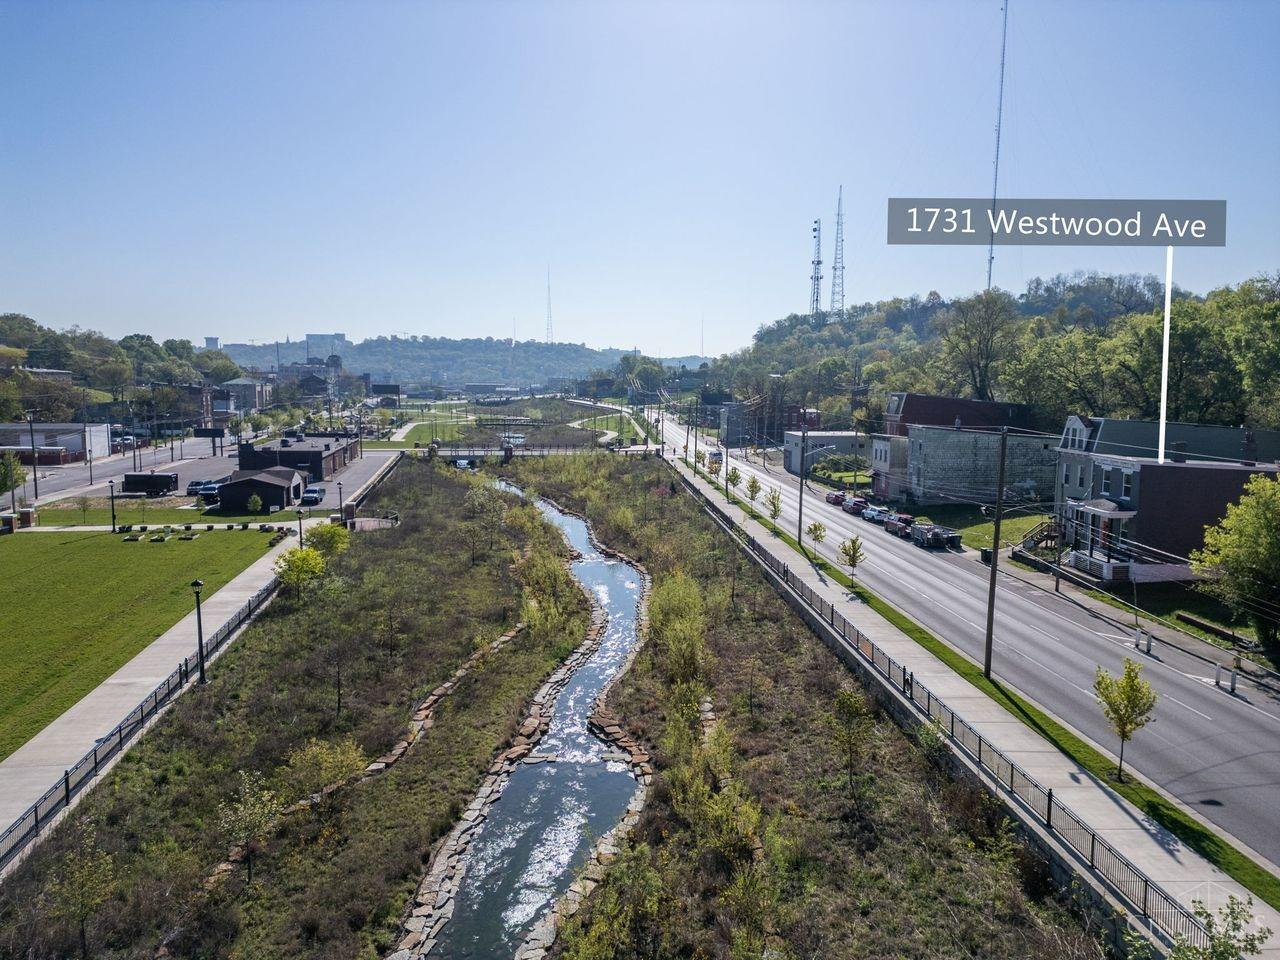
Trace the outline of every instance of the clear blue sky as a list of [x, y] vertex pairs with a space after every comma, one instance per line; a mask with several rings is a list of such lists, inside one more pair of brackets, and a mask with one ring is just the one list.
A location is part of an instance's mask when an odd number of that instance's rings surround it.
[[[702, 321], [708, 353], [744, 346], [758, 325], [807, 306], [811, 219], [832, 227], [837, 185], [845, 185], [849, 301], [982, 286], [986, 249], [887, 247], [884, 219], [888, 195], [980, 196], [990, 191], [1000, 0], [849, 3], [354, 3], [248, 2], [67, 3], [8, 0], [0, 5], [5, 82], [0, 102], [0, 309], [25, 312], [50, 325], [259, 342], [315, 331], [509, 337], [543, 336], [545, 267], [551, 263], [556, 338], [671, 355], [697, 352]], [[1180, 253], [1176, 281], [1197, 292], [1280, 267], [1280, 4], [1265, 0], [1142, 3], [1012, 0], [1001, 195], [1227, 199], [1228, 247]], [[1082, 268], [1161, 272], [1160, 249], [999, 248], [995, 282], [1018, 291], [1028, 277]]]

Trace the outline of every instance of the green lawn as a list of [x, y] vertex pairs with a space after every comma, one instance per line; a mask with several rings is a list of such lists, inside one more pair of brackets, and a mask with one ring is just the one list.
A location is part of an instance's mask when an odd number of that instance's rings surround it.
[[[984, 515], [977, 507], [963, 506], [920, 507], [918, 515], [927, 517], [934, 522], [953, 528], [961, 533], [963, 545], [973, 549], [983, 549], [991, 546], [994, 524], [992, 519]], [[1005, 514], [1002, 519], [1001, 539], [1004, 544], [1017, 543], [1029, 531], [1050, 517], [1047, 513], [1019, 513]]]
[[3, 613], [0, 651], [0, 759], [10, 754], [192, 609], [191, 580], [203, 579], [207, 597], [265, 552], [268, 537], [256, 532], [220, 532], [187, 541], [125, 543], [121, 538], [104, 532], [26, 533], [0, 538], [0, 609]]

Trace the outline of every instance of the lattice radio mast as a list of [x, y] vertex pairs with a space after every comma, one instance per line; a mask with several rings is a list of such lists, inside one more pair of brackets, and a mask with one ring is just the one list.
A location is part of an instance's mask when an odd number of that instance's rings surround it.
[[845, 305], [844, 280], [844, 247], [842, 201], [842, 185], [839, 190], [836, 219], [834, 249], [832, 265], [831, 291], [830, 296], [830, 317], [843, 317]]
[[822, 262], [821, 255], [821, 220], [816, 218], [813, 222], [812, 233], [814, 240], [814, 252], [811, 264], [812, 268], [811, 279], [811, 289], [809, 311], [810, 315], [816, 318], [821, 309], [821, 282], [822, 278], [821, 269]]

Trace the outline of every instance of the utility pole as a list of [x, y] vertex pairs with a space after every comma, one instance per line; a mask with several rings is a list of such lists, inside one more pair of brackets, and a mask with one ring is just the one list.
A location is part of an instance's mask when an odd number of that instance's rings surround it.
[[821, 269], [822, 262], [821, 255], [821, 224], [820, 219], [814, 219], [811, 233], [814, 239], [814, 247], [813, 258], [811, 262], [811, 288], [809, 310], [810, 316], [816, 319], [821, 309], [821, 282], [822, 278]]
[[1005, 462], [1007, 447], [1008, 427], [1001, 427], [995, 510], [992, 541], [984, 652], [984, 677], [991, 679], [993, 644], [994, 610], [996, 591], [1004, 490]]
[[546, 297], [547, 301], [546, 322], [546, 341], [548, 344], [553, 342], [553, 332], [551, 300], [550, 268], [548, 263], [547, 270], [547, 274]]
[[802, 408], [802, 440], [800, 468], [799, 497], [799, 502], [797, 524], [797, 542], [802, 552], [804, 551], [803, 540], [803, 500], [805, 485], [805, 477], [807, 453], [807, 435], [808, 429], [807, 418]]
[[839, 190], [836, 219], [831, 286], [829, 318], [843, 318], [845, 303], [844, 282], [844, 250], [842, 196], [842, 185]]

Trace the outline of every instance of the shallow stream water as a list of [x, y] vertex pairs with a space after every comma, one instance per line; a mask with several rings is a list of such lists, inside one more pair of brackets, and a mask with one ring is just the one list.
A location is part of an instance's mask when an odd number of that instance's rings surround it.
[[568, 888], [597, 838], [621, 819], [637, 785], [625, 763], [605, 758], [613, 749], [589, 731], [588, 720], [596, 697], [624, 663], [635, 642], [642, 577], [632, 565], [596, 552], [584, 521], [540, 500], [537, 505], [546, 519], [558, 527], [581, 556], [571, 564], [573, 574], [607, 612], [607, 627], [599, 649], [577, 670], [555, 700], [549, 729], [531, 756], [554, 758], [520, 764], [487, 814], [462, 859], [464, 871], [452, 916], [440, 931], [432, 955], [453, 960], [511, 957], [540, 915]]

